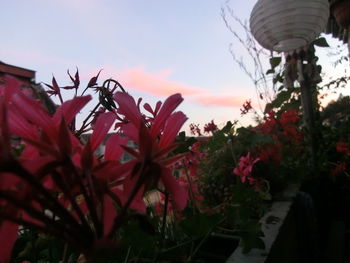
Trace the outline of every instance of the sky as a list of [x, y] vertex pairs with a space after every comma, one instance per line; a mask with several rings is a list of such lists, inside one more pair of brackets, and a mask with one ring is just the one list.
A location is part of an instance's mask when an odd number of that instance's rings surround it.
[[[84, 84], [101, 69], [100, 82], [111, 77], [119, 81], [130, 94], [154, 105], [159, 100], [163, 100], [169, 95], [180, 92], [185, 99], [180, 108], [189, 118], [187, 125], [194, 123], [202, 125], [213, 120], [222, 126], [226, 121], [240, 119], [244, 124], [250, 120], [240, 118], [240, 107], [248, 99], [252, 99], [254, 106], [258, 106], [256, 91], [254, 85], [233, 61], [229, 50], [230, 42], [237, 55], [247, 56], [226, 27], [221, 15], [221, 8], [228, 4], [235, 14], [244, 21], [248, 20], [252, 8], [257, 0], [233, 1], [207, 0], [69, 0], [13, 0], [3, 2], [0, 23], [1, 40], [0, 47], [0, 61], [10, 64], [36, 70], [36, 82], [50, 83], [53, 75], [61, 86], [69, 84], [67, 70], [74, 74], [77, 67]], [[240, 31], [239, 27], [233, 24], [233, 29]], [[68, 99], [71, 94], [64, 94]]]

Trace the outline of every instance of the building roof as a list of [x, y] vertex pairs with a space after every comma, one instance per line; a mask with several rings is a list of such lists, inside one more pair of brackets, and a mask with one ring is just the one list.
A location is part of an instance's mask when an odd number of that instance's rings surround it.
[[20, 67], [7, 64], [1, 61], [0, 62], [0, 73], [13, 75], [17, 77], [24, 78], [30, 80], [35, 79], [35, 71], [28, 69]]

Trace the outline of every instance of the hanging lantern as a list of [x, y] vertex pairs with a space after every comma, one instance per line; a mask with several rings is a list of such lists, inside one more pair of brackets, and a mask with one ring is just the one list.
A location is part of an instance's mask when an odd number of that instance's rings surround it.
[[325, 29], [329, 16], [329, 0], [259, 0], [253, 8], [250, 19], [250, 27], [252, 33], [261, 46], [267, 49], [280, 52], [286, 52], [295, 50], [304, 46], [311, 42]]

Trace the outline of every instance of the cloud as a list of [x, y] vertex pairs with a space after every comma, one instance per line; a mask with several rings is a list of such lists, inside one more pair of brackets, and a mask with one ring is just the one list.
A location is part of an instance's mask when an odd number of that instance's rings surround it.
[[[245, 97], [231, 95], [226, 92], [222, 94], [217, 93], [218, 89], [210, 90], [189, 85], [180, 81], [170, 80], [172, 74], [172, 70], [166, 69], [155, 72], [148, 72], [142, 66], [124, 70], [118, 70], [112, 67], [104, 67], [101, 73], [101, 80], [110, 77], [115, 78], [128, 90], [133, 90], [148, 93], [157, 96], [167, 96], [176, 93], [181, 93], [185, 98], [187, 100], [200, 105], [218, 106], [225, 107], [241, 107], [244, 102], [247, 98]], [[93, 73], [90, 77], [97, 73]]]
[[219, 95], [210, 94], [206, 94], [204, 95], [192, 98], [192, 100], [200, 104], [205, 105], [217, 106], [228, 107], [241, 107], [244, 102], [246, 98], [229, 95], [225, 94]]
[[162, 95], [160, 96], [168, 95], [176, 93], [180, 93], [185, 96], [190, 95], [199, 94], [203, 92], [203, 89], [197, 88], [178, 81], [168, 80], [172, 72], [171, 70], [164, 70], [153, 73], [146, 72], [143, 68], [138, 67], [119, 72], [120, 79], [124, 84], [124, 85], [130, 89], [150, 93], [154, 95]]

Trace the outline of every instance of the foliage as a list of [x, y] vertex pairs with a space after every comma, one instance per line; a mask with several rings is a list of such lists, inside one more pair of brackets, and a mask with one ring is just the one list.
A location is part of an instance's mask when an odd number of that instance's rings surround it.
[[[242, 237], [246, 252], [255, 247], [261, 247], [258, 219], [264, 211], [263, 203], [269, 198], [266, 189], [257, 191], [248, 185], [241, 185], [233, 173], [235, 162], [231, 162], [232, 156], [232, 144], [235, 139], [234, 124], [230, 122], [219, 130], [213, 120], [204, 127], [204, 133], [209, 134], [211, 139], [189, 138], [183, 133], [177, 134], [187, 117], [181, 112], [173, 112], [182, 100], [181, 95], [175, 94], [153, 108], [148, 103], [144, 104], [145, 113], [140, 110], [140, 101], [136, 102], [117, 81], [107, 79], [101, 87], [97, 84], [98, 74], [90, 80], [85, 90], [78, 96], [80, 82], [78, 70], [73, 78], [69, 73], [73, 86], [59, 87], [54, 77], [48, 94], [58, 96], [61, 104], [53, 115], [48, 114], [39, 102], [23, 95], [16, 80], [5, 76], [5, 82], [1, 87], [1, 121], [0, 220], [0, 235], [9, 237], [8, 245], [1, 248], [1, 259], [5, 262], [45, 262], [82, 262], [142, 262], [162, 260], [177, 260], [181, 262], [193, 262], [200, 259], [201, 248], [212, 233], [229, 226], [233, 229], [233, 233]], [[90, 89], [99, 92], [100, 101], [77, 129], [75, 120], [76, 116], [92, 97], [83, 94]], [[221, 209], [208, 207], [208, 193], [205, 201], [201, 191], [208, 185], [207, 180], [212, 180], [218, 187], [227, 186], [223, 189], [225, 198], [220, 196], [211, 203]], [[74, 91], [73, 99], [64, 102], [60, 93], [62, 88]], [[21, 136], [21, 141], [11, 145], [11, 135]], [[202, 175], [207, 166], [213, 175], [211, 179]], [[121, 162], [121, 156], [127, 153], [132, 157], [127, 162]], [[106, 140], [108, 131], [113, 127], [117, 132]], [[93, 131], [86, 141], [80, 137], [87, 131]], [[103, 140], [106, 144], [104, 151], [96, 151]], [[233, 192], [238, 193], [242, 198], [230, 199]], [[133, 141], [136, 147], [130, 147], [129, 141]], [[20, 225], [22, 234], [16, 237]], [[123, 92], [114, 92], [118, 87]], [[222, 165], [224, 159], [227, 165]]]

